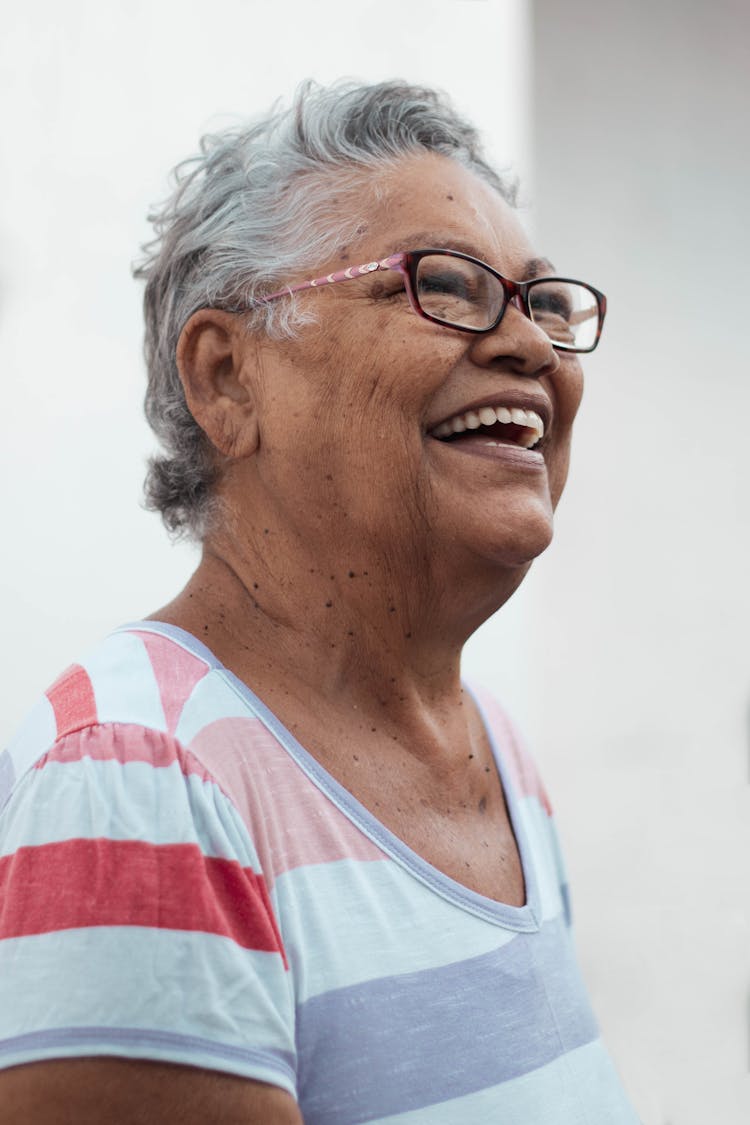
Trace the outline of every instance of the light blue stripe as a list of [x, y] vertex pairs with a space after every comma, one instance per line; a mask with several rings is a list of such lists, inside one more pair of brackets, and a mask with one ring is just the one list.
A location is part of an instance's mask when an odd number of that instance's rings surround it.
[[236, 693], [229, 688], [220, 675], [210, 672], [198, 682], [183, 706], [174, 736], [187, 747], [197, 735], [213, 722], [228, 718], [237, 718], [252, 719], [253, 715], [243, 700], [239, 699]]
[[390, 859], [384, 858], [381, 862], [345, 860], [295, 868], [277, 877], [274, 890], [274, 906], [281, 921], [284, 944], [296, 981], [298, 1004], [333, 987], [344, 988], [382, 977], [433, 969], [492, 951], [515, 939], [515, 933], [493, 926], [436, 895]]
[[520, 934], [494, 952], [437, 969], [382, 978], [315, 997], [299, 1006], [297, 1013], [300, 1096], [306, 1125], [351, 1125], [460, 1096], [521, 1076], [596, 1038], [597, 1030], [581, 980], [565, 925], [561, 921], [549, 923], [536, 935]]
[[545, 922], [559, 915], [563, 910], [563, 901], [561, 895], [561, 889], [557, 880], [555, 834], [555, 825], [535, 796], [527, 796], [517, 801], [517, 816], [527, 841], [530, 861], [537, 878], [541, 919]]
[[148, 1028], [114, 1028], [110, 1026], [81, 1026], [59, 1028], [25, 1034], [0, 1041], [0, 1059], [5, 1067], [52, 1058], [109, 1055], [178, 1062], [195, 1066], [211, 1067], [279, 1085], [295, 1095], [294, 1055], [281, 1052], [276, 1053], [214, 1042], [197, 1036], [171, 1032], [156, 1032]]
[[[210, 934], [126, 926], [110, 927], [99, 926], [0, 941], [0, 979], [3, 983], [3, 1003], [0, 1007], [0, 1041], [58, 1028], [97, 1027], [117, 1030], [137, 1028], [185, 1042], [190, 1036], [218, 1044], [220, 1049], [242, 1050], [250, 1046], [274, 1057], [294, 1057], [294, 1003], [290, 976], [277, 953], [243, 949], [230, 939]], [[37, 1057], [51, 1057], [41, 1048]]]
[[167, 726], [158, 685], [143, 639], [131, 633], [110, 635], [80, 662], [92, 681], [99, 723], [127, 723], [147, 727], [164, 732]]
[[601, 1041], [597, 1039], [562, 1056], [543, 1067], [522, 1076], [468, 1095], [417, 1109], [380, 1118], [370, 1125], [504, 1125], [639, 1125], [638, 1119], [626, 1096], [618, 1076]]
[[75, 838], [125, 840], [137, 840], [157, 845], [196, 843], [205, 855], [239, 861], [240, 865], [260, 872], [260, 861], [240, 816], [215, 783], [182, 774], [178, 762], [158, 769], [145, 762], [121, 763], [115, 760], [96, 760], [85, 758], [67, 763], [51, 762], [27, 775], [6, 809], [0, 842], [0, 855], [10, 855], [22, 846], [37, 846]]

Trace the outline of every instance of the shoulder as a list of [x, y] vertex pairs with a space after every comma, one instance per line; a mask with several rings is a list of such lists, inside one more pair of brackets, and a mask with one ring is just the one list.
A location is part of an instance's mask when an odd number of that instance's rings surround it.
[[143, 626], [115, 631], [80, 660], [70, 665], [39, 698], [0, 757], [0, 809], [28, 771], [52, 761], [68, 761], [76, 755], [146, 762], [160, 766], [178, 760], [187, 772], [200, 772], [200, 757], [190, 748], [197, 736], [218, 719], [247, 711], [219, 675], [208, 654], [194, 652], [171, 637]]
[[517, 726], [500, 703], [488, 689], [472, 685], [471, 694], [477, 705], [497, 755], [501, 758], [511, 781], [520, 797], [536, 799], [548, 816], [552, 816], [552, 806], [536, 762]]

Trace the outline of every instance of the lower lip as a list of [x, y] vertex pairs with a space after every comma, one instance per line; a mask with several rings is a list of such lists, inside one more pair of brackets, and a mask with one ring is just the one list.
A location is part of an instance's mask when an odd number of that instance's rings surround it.
[[518, 468], [538, 471], [546, 467], [545, 459], [541, 453], [535, 450], [504, 443], [493, 445], [477, 440], [467, 439], [454, 443], [443, 442], [438, 439], [433, 439], [438, 445], [452, 453], [478, 457], [512, 466]]

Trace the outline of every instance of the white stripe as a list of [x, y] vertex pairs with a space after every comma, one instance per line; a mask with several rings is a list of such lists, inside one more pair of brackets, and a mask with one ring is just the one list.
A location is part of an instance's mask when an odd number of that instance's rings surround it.
[[371, 1121], [370, 1125], [452, 1125], [474, 1123], [501, 1123], [505, 1125], [570, 1125], [574, 1122], [594, 1122], [598, 1125], [639, 1125], [638, 1117], [629, 1103], [610, 1059], [599, 1039], [563, 1055], [543, 1067], [522, 1076], [469, 1095]]
[[[4, 981], [0, 1020], [0, 1040], [49, 1029], [74, 1027], [133, 1028], [175, 1033], [175, 1037], [201, 1037], [229, 1047], [253, 1047], [262, 1051], [294, 1053], [294, 1004], [290, 978], [278, 954], [242, 949], [229, 939], [208, 934], [123, 926], [68, 930], [0, 941], [0, 980]], [[195, 1059], [177, 1044], [160, 1057], [216, 1068], [216, 1058]], [[60, 1053], [41, 1046], [32, 1055], [37, 1058], [54, 1057]], [[79, 1047], [78, 1054], [91, 1053]]]
[[557, 876], [558, 869], [557, 856], [554, 840], [554, 827], [546, 811], [534, 795], [517, 799], [516, 808], [529, 846], [530, 858], [535, 870], [541, 905], [542, 920], [546, 921], [563, 913], [563, 903]]
[[220, 719], [239, 717], [243, 718], [254, 717], [248, 705], [234, 689], [226, 683], [220, 672], [211, 671], [197, 683], [183, 707], [174, 736], [184, 745], [188, 746], [200, 731], [207, 725]]
[[158, 685], [146, 648], [141, 638], [131, 632], [114, 633], [95, 648], [81, 663], [91, 679], [96, 703], [98, 722], [122, 722], [140, 725], [166, 732], [167, 726]]
[[[334, 987], [341, 988], [386, 976], [432, 969], [490, 952], [513, 940], [517, 934], [487, 922], [436, 894], [389, 858], [379, 862], [344, 860], [296, 868], [277, 877], [272, 897], [290, 964], [305, 970], [296, 973], [299, 1004]], [[315, 949], [315, 957], [309, 957], [309, 949]]]
[[135, 840], [155, 844], [196, 843], [205, 855], [229, 859], [260, 873], [260, 861], [237, 810], [215, 784], [194, 775], [184, 777], [177, 762], [159, 769], [145, 762], [122, 762], [85, 758], [69, 763], [50, 762], [28, 775], [5, 809], [0, 855], [10, 855], [22, 846], [38, 846], [77, 838], [123, 840]]
[[7, 749], [13, 762], [16, 779], [20, 778], [24, 772], [50, 748], [55, 741], [57, 728], [53, 708], [46, 696], [41, 696], [25, 717]]

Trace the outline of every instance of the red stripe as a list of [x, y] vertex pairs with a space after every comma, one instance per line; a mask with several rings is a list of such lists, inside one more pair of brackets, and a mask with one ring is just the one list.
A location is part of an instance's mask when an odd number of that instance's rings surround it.
[[20, 848], [15, 854], [0, 859], [0, 939], [92, 926], [135, 926], [209, 933], [230, 938], [243, 948], [279, 953], [288, 966], [263, 877], [231, 860], [205, 856], [195, 844], [154, 845], [138, 841], [117, 841], [99, 838], [69, 840], [58, 843]]
[[174, 732], [179, 722], [183, 707], [197, 684], [208, 672], [209, 668], [205, 661], [193, 655], [169, 638], [144, 631], [136, 631], [136, 635], [142, 640], [150, 660], [159, 689], [168, 731]]
[[74, 664], [64, 672], [46, 693], [54, 712], [57, 728], [57, 738], [98, 722], [96, 703], [93, 688], [89, 677], [84, 668]]

